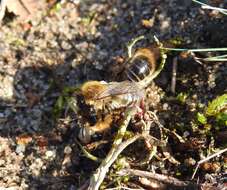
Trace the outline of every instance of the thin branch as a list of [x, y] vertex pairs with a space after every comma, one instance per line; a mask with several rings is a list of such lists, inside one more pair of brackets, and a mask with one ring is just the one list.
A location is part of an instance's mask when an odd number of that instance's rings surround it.
[[137, 189], [139, 188], [135, 189], [134, 189], [122, 186], [118, 186], [120, 187], [111, 188], [105, 189], [108, 190], [143, 190], [143, 188]]
[[142, 137], [143, 135], [139, 134], [141, 135], [137, 135], [127, 140], [118, 146], [117, 147], [113, 146], [112, 150], [110, 152], [107, 156], [105, 160], [101, 163], [100, 167], [96, 170], [96, 172], [92, 177], [90, 181], [90, 186], [89, 184], [88, 190], [98, 190], [105, 177], [107, 172], [108, 172], [109, 168], [117, 158], [122, 151], [129, 145], [136, 141], [138, 139]]
[[169, 176], [168, 176], [161, 174], [153, 173], [146, 171], [131, 169], [122, 169], [117, 173], [123, 176], [124, 175], [129, 175], [142, 177], [149, 178], [156, 180], [163, 183], [175, 186], [181, 187], [185, 187], [189, 185], [189, 183], [184, 181], [179, 180], [176, 178]]
[[203, 9], [207, 9], [216, 10], [224, 14], [225, 15], [227, 15], [227, 9], [225, 9], [217, 7], [212, 6], [201, 2], [197, 0], [191, 0], [194, 2], [200, 4]]
[[177, 66], [178, 60], [176, 56], [173, 60], [172, 74], [171, 87], [171, 91], [174, 95], [175, 94], [176, 88], [176, 80], [177, 70]]
[[135, 44], [139, 41], [145, 38], [143, 37], [145, 36], [138, 36], [140, 37], [136, 37], [136, 38], [131, 41], [133, 42], [131, 42], [127, 45], [128, 53], [128, 57], [131, 58], [132, 56], [132, 49]]
[[89, 159], [90, 159], [96, 162], [100, 162], [103, 160], [95, 156], [90, 153], [81, 145], [77, 139], [75, 139], [76, 142], [80, 148], [86, 158], [87, 157]]
[[162, 47], [160, 48], [164, 50], [175, 51], [182, 51], [197, 52], [212, 52], [223, 51], [227, 51], [227, 50], [226, 46], [225, 48], [209, 48], [197, 49], [193, 49], [179, 48], [172, 48]]
[[131, 108], [130, 110], [126, 110], [126, 113], [122, 124], [119, 129], [117, 134], [114, 140], [114, 142], [111, 149], [105, 159], [104, 159], [99, 167], [91, 177], [90, 179], [90, 183], [88, 189], [89, 190], [98, 190], [105, 177], [107, 172], [108, 172], [109, 168], [112, 164], [117, 158], [120, 153], [130, 144], [134, 142], [136, 140], [142, 136], [140, 135], [134, 136], [133, 138], [129, 139], [122, 144], [121, 144], [128, 125], [130, 121], [133, 114]]
[[[152, 117], [154, 121], [158, 126], [159, 128], [164, 130], [166, 132], [175, 136], [179, 141], [179, 142], [184, 143], [185, 143], [185, 140], [179, 135], [174, 131], [172, 130], [170, 130], [164, 127], [160, 122], [157, 116], [154, 112], [150, 111], [149, 110], [149, 115], [152, 116]], [[162, 137], [161, 139], [163, 139], [163, 134]]]
[[1, 22], [1, 21], [3, 18], [5, 14], [6, 6], [6, 4], [7, 0], [1, 0], [0, 5], [0, 24]]

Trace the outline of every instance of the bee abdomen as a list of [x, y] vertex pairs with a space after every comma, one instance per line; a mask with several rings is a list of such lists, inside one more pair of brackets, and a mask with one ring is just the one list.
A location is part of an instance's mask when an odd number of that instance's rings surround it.
[[79, 132], [78, 137], [80, 140], [82, 142], [86, 144], [86, 143], [90, 142], [91, 138], [91, 137], [94, 133], [93, 129], [92, 131], [91, 128], [87, 127], [82, 127], [84, 128], [81, 128]]
[[126, 76], [130, 81], [134, 81], [138, 82], [144, 79], [150, 72], [150, 68], [148, 63], [146, 59], [135, 59], [133, 62], [133, 64], [129, 66], [129, 67], [125, 72]]

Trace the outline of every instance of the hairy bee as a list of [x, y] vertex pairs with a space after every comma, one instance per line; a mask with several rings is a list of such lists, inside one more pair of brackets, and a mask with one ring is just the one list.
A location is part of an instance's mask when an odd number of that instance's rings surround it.
[[96, 111], [98, 120], [96, 124], [94, 125], [82, 127], [80, 131], [78, 136], [80, 140], [84, 143], [88, 143], [90, 141], [91, 137], [94, 133], [99, 133], [109, 128], [110, 128], [111, 124], [113, 120], [113, 111], [122, 109], [133, 106], [138, 106], [144, 97], [145, 93], [143, 88], [142, 90], [135, 82], [128, 81], [118, 82], [111, 82], [109, 83], [101, 81], [87, 81], [81, 88], [81, 93], [84, 98], [86, 105], [93, 106]]
[[156, 62], [159, 57], [159, 50], [156, 46], [148, 48], [139, 48], [129, 60], [123, 65], [123, 69], [117, 74], [124, 80], [119, 82], [110, 82], [108, 83], [104, 81], [89, 81], [82, 85], [81, 89], [82, 95], [85, 99], [85, 103], [89, 105], [93, 105], [97, 110], [115, 110], [120, 108], [134, 105], [144, 98], [145, 94], [145, 88], [150, 84], [148, 84], [151, 80], [150, 78], [154, 72], [156, 68]]
[[134, 54], [124, 65], [123, 71], [122, 69], [120, 73], [123, 81], [119, 82], [110, 82], [108, 83], [104, 81], [89, 81], [82, 85], [81, 89], [81, 93], [84, 98], [86, 105], [93, 106], [97, 113], [101, 112], [108, 115], [104, 118], [102, 118], [94, 125], [89, 127], [85, 127], [81, 129], [79, 136], [80, 140], [86, 143], [90, 141], [90, 136], [96, 132], [101, 132], [104, 130], [109, 128], [112, 122], [109, 115], [112, 111], [121, 109], [129, 107], [138, 106], [145, 97], [145, 89], [151, 81], [151, 77], [155, 70], [156, 61], [159, 57], [159, 49], [156, 47], [151, 48], [139, 48]]

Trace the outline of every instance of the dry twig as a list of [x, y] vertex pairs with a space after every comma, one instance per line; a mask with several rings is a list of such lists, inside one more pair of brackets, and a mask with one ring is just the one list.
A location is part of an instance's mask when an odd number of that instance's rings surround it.
[[146, 171], [131, 169], [123, 169], [119, 171], [118, 174], [123, 176], [124, 175], [130, 175], [143, 177], [148, 178], [154, 179], [160, 182], [162, 182], [171, 185], [181, 187], [185, 187], [189, 185], [189, 183], [184, 181], [179, 180], [176, 178], [169, 176], [168, 176], [161, 174], [153, 173]]
[[125, 118], [124, 118], [123, 122], [118, 131], [111, 149], [106, 157], [102, 162], [90, 179], [90, 183], [88, 189], [89, 190], [98, 190], [105, 177], [106, 173], [108, 172], [109, 168], [112, 164], [117, 158], [120, 153], [130, 144], [134, 142], [136, 140], [141, 137], [141, 135], [137, 135], [121, 144], [122, 142], [123, 137], [133, 114], [132, 111], [135, 111], [130, 109], [131, 110], [126, 110]]
[[134, 187], [134, 189], [126, 187], [120, 186], [118, 187], [105, 189], [108, 190], [145, 190], [142, 188], [137, 189], [139, 188], [135, 189]]
[[6, 6], [6, 1], [8, 0], [1, 0], [0, 5], [0, 24], [1, 22], [1, 21], [3, 18], [5, 14]]
[[174, 95], [175, 94], [176, 88], [176, 82], [177, 68], [177, 64], [178, 60], [176, 56], [173, 60], [172, 74], [171, 87], [171, 91]]
[[129, 145], [136, 141], [138, 139], [142, 137], [143, 135], [139, 134], [141, 135], [137, 135], [129, 139], [122, 143], [118, 146], [117, 147], [113, 146], [113, 147], [107, 156], [105, 160], [104, 160], [96, 171], [95, 173], [90, 180], [90, 184], [88, 188], [88, 190], [98, 190], [101, 184], [104, 179], [107, 172], [108, 172], [109, 168], [117, 158], [122, 151]]

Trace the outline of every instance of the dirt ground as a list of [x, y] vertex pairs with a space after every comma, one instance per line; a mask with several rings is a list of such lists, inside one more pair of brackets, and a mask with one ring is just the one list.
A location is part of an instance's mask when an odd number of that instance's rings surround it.
[[[135, 1], [125, 0], [83, 0], [60, 2], [60, 9], [54, 9], [39, 19], [33, 20], [27, 25], [16, 20], [4, 20], [0, 29], [0, 171], [0, 189], [60, 189], [75, 190], [82, 186], [100, 164], [85, 157], [75, 140], [77, 136], [77, 123], [69, 123], [64, 116], [57, 123], [53, 117], [53, 108], [56, 101], [66, 86], [73, 86], [81, 84], [89, 80], [96, 80], [115, 81], [111, 74], [113, 68], [119, 61], [127, 59], [127, 44], [134, 38], [144, 34], [147, 40], [139, 41], [136, 47], [148, 46], [153, 40], [153, 34], [162, 42], [178, 38], [182, 43], [181, 47], [188, 48], [219, 48], [227, 46], [227, 16], [215, 11], [202, 9], [199, 5], [187, 0], [139, 0]], [[193, 172], [198, 161], [219, 150], [226, 148], [227, 142], [227, 129], [225, 124], [216, 124], [214, 118], [208, 118], [207, 124], [198, 124], [197, 117], [198, 112], [202, 113], [210, 101], [216, 97], [227, 93], [227, 62], [197, 62], [192, 59], [179, 59], [178, 63], [175, 93], [171, 92], [171, 87], [173, 60], [179, 53], [169, 53], [166, 65], [161, 73], [147, 89], [147, 95], [146, 104], [150, 111], [155, 111], [162, 125], [185, 139], [184, 143], [180, 143], [176, 137], [168, 134], [168, 151], [180, 164], [172, 163], [168, 159], [164, 160], [158, 158], [163, 158], [163, 151], [158, 150], [157, 157], [151, 159], [148, 164], [140, 167], [134, 165], [134, 168], [155, 172], [175, 177], [181, 180], [190, 180]], [[226, 189], [227, 180], [227, 160], [226, 153], [212, 159], [204, 166], [200, 167], [193, 182], [203, 184], [209, 184], [215, 189]], [[135, 177], [131, 177], [128, 182], [121, 180], [114, 181], [114, 173], [117, 169], [113, 167], [103, 185], [104, 189], [122, 186], [136, 188], [153, 189], [144, 184]], [[146, 154], [141, 150], [142, 142], [131, 146], [123, 153], [132, 166]], [[98, 156], [104, 158], [112, 143], [108, 142], [91, 151]], [[226, 1], [210, 1], [213, 5], [227, 7]], [[210, 53], [197, 53], [198, 57], [208, 57]], [[154, 136], [157, 127], [152, 125]]]

